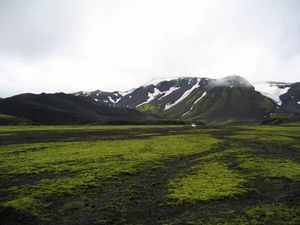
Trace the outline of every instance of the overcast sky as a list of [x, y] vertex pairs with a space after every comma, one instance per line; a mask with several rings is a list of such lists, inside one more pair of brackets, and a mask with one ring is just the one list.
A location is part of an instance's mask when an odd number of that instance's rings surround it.
[[300, 1], [295, 0], [172, 0], [32, 0], [0, 0], [0, 97], [6, 97], [25, 92], [68, 92], [99, 89], [104, 91], [125, 90], [144, 84], [153, 78], [162, 77], [199, 76], [217, 78], [235, 74], [240, 75], [251, 81], [300, 81]]

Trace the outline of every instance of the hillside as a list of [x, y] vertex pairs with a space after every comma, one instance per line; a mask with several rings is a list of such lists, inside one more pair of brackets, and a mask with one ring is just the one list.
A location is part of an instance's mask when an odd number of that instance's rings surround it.
[[280, 96], [280, 98], [282, 101], [282, 108], [289, 112], [300, 114], [300, 82], [296, 82], [298, 83], [291, 84], [290, 87], [286, 93]]
[[146, 114], [132, 109], [109, 106], [99, 103], [85, 97], [78, 97], [71, 95], [62, 93], [48, 94], [42, 93], [44, 94], [23, 94], [0, 100], [0, 113], [14, 116], [20, 118], [26, 118], [30, 120], [34, 123], [43, 124], [74, 124], [97, 123], [103, 123], [115, 120], [142, 120], [148, 117]]

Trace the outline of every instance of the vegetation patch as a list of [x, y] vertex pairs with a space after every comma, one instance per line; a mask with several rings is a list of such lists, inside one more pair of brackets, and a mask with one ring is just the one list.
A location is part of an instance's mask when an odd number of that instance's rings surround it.
[[[50, 143], [42, 143], [4, 146], [0, 147], [0, 153], [2, 161], [0, 165], [0, 170], [4, 172], [1, 176], [1, 180], [9, 180], [22, 175], [33, 176], [37, 176], [42, 173], [66, 173], [71, 175], [67, 177], [48, 179], [43, 179], [33, 184], [24, 184], [7, 188], [10, 194], [1, 203], [6, 206], [21, 207], [31, 208], [34, 205], [40, 205], [40, 199], [50, 196], [76, 195], [85, 189], [96, 186], [101, 189], [101, 185], [95, 181], [100, 180], [115, 179], [122, 174], [133, 174], [137, 173], [140, 166], [144, 168], [153, 166], [153, 163], [158, 164], [163, 161], [175, 157], [181, 157], [202, 152], [207, 151], [220, 141], [207, 135], [201, 135], [200, 140], [198, 135], [191, 135], [181, 135], [163, 136], [146, 139], [138, 139], [105, 141]], [[24, 199], [30, 199], [27, 203], [23, 205]]]
[[32, 123], [28, 120], [29, 119], [15, 117], [10, 115], [2, 114], [0, 114], [0, 125], [24, 125]]
[[226, 164], [217, 162], [209, 162], [202, 165], [197, 165], [191, 168], [191, 174], [187, 175], [183, 175], [176, 178], [170, 181], [168, 186], [169, 192], [166, 197], [178, 203], [183, 202], [206, 201], [214, 199], [219, 199], [225, 197], [232, 197], [241, 194], [245, 193], [246, 191], [243, 187], [243, 185], [246, 181], [241, 175], [236, 172], [229, 169]]
[[12, 119], [16, 117], [10, 115], [0, 114], [0, 119]]
[[245, 139], [249, 138], [257, 140], [274, 141], [289, 141], [293, 140], [292, 137], [300, 137], [299, 127], [295, 124], [291, 125], [283, 125], [279, 126], [269, 125], [261, 125], [245, 126], [241, 126], [241, 128], [246, 129], [246, 130], [234, 136], [234, 137], [239, 138]]
[[256, 224], [260, 225], [267, 224], [282, 225], [280, 224], [293, 225], [300, 224], [300, 207], [292, 206], [288, 206], [281, 204], [276, 203], [278, 204], [267, 204], [256, 206], [249, 208], [246, 210], [246, 214], [248, 218], [251, 218], [251, 222], [248, 224]]
[[150, 103], [146, 103], [142, 105], [137, 108], [141, 111], [155, 113], [159, 110], [158, 109], [156, 105]]
[[249, 169], [253, 171], [256, 171], [256, 173], [260, 173], [262, 176], [277, 177], [285, 177], [290, 179], [296, 181], [300, 182], [300, 164], [295, 162], [291, 160], [281, 159], [266, 159], [258, 157], [252, 157], [250, 158], [245, 159], [244, 158], [242, 162], [240, 162], [240, 166], [245, 169]]
[[232, 136], [232, 138], [243, 139], [248, 140], [250, 139], [258, 141], [293, 141], [293, 139], [285, 134], [282, 135], [274, 132], [272, 135], [270, 132], [263, 132], [265, 133], [259, 132], [260, 133], [253, 131], [246, 131]]

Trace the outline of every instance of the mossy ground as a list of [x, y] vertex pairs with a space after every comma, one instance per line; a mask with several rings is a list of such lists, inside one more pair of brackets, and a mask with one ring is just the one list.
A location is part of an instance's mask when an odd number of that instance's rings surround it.
[[145, 112], [149, 112], [154, 113], [158, 112], [158, 107], [156, 105], [149, 103], [145, 103], [147, 104], [144, 104], [138, 107], [139, 110]]
[[24, 118], [19, 118], [9, 115], [4, 114], [0, 114], [0, 126], [3, 125], [26, 125], [30, 124], [30, 121]]
[[3, 224], [91, 224], [299, 224], [300, 220], [300, 142], [300, 129], [298, 125], [291, 124], [282, 126], [265, 126], [259, 125], [245, 126], [199, 127], [195, 129], [188, 126], [0, 126], [0, 216]]

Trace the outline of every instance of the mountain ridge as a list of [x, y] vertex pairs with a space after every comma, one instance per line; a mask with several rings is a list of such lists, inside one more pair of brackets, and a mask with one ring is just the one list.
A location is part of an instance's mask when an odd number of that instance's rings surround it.
[[[87, 92], [81, 91], [70, 94], [61, 93], [49, 94], [22, 94], [8, 98], [0, 99], [0, 114], [3, 114], [2, 118], [5, 123], [16, 121], [31, 121], [38, 124], [79, 124], [94, 123], [102, 124], [109, 123], [118, 124], [135, 123], [146, 124], [152, 119], [151, 123], [186, 122], [196, 121], [200, 123], [247, 122], [261, 122], [270, 120], [277, 121], [286, 121], [285, 117], [291, 119], [300, 117], [300, 83], [271, 82], [251, 83], [242, 77], [234, 75], [218, 79], [213, 79], [202, 77], [185, 77], [161, 79], [155, 79], [148, 83], [124, 92], [106, 92], [99, 90]], [[13, 119], [4, 115], [9, 115], [26, 120]]]
[[[143, 87], [145, 87], [153, 85], [155, 86], [163, 82], [167, 82], [183, 80], [202, 79], [210, 80], [211, 81], [222, 86], [222, 85], [226, 86], [224, 80], [235, 80], [231, 78], [241, 78], [245, 80], [246, 84], [254, 86], [257, 90], [258, 91], [262, 93], [263, 92], [262, 87], [259, 87], [260, 84], [264, 84], [278, 88], [283, 88], [291, 86], [294, 83], [290, 82], [266, 81], [262, 82], [249, 82], [240, 76], [236, 75], [233, 75], [217, 79], [213, 78], [203, 77], [195, 77], [191, 76], [183, 77], [185, 76], [180, 77], [176, 77], [154, 78], [152, 79], [148, 82], [138, 87], [132, 88], [130, 90], [124, 91], [111, 91], [113, 92], [97, 90], [95, 91], [81, 91], [70, 94], [79, 95], [81, 95], [86, 96], [91, 98], [92, 94], [97, 92], [97, 96], [101, 96], [102, 92], [108, 95], [111, 94], [118, 95], [119, 97], [128, 95], [137, 89]], [[104, 102], [113, 104], [117, 103], [116, 100], [105, 99], [106, 101]], [[94, 100], [97, 99], [95, 96]], [[269, 97], [271, 96], [266, 96]]]
[[62, 93], [48, 94], [44, 93], [40, 94], [33, 94], [27, 93], [0, 100], [0, 114], [11, 115], [20, 118], [25, 118], [37, 124], [76, 124], [99, 123], [105, 123], [116, 120], [142, 120], [147, 119], [148, 115], [133, 109], [110, 106], [100, 103], [98, 103], [88, 98], [80, 96], [75, 96], [68, 94]]
[[[213, 112], [217, 115], [216, 110], [223, 111], [219, 113], [220, 119], [224, 119], [224, 113], [227, 109], [226, 105], [222, 107], [223, 103], [219, 102], [217, 106], [216, 103], [220, 99], [235, 107], [244, 108], [243, 114], [247, 114], [250, 116], [244, 119], [262, 119], [266, 117], [271, 113], [277, 112], [279, 108], [294, 113], [299, 113], [300, 111], [298, 102], [300, 98], [297, 94], [299, 91], [300, 83], [281, 82], [269, 81], [265, 82], [253, 83], [249, 82], [241, 76], [233, 75], [218, 79], [213, 79], [205, 77], [181, 77], [155, 78], [145, 84], [122, 93], [117, 91], [113, 92], [106, 92], [106, 96], [101, 94], [101, 91], [90, 95], [84, 95], [97, 101], [101, 101], [109, 105], [113, 105], [138, 109], [142, 111], [147, 111], [158, 114], [164, 118], [179, 119], [187, 119], [200, 118], [195, 112], [203, 111], [205, 107], [207, 112]], [[248, 114], [247, 110], [252, 110], [245, 104], [255, 104], [251, 107], [258, 107], [257, 113]], [[214, 98], [209, 95], [214, 95], [211, 90], [217, 87], [214, 91], [219, 92], [219, 98]], [[207, 120], [216, 119], [215, 116], [204, 116], [208, 113], [203, 113], [203, 119]], [[289, 90], [293, 95], [281, 99]], [[229, 115], [227, 119], [234, 119], [239, 115]], [[231, 96], [231, 91], [240, 97], [238, 98]], [[239, 101], [241, 105], [235, 105], [233, 101]], [[204, 103], [216, 109], [207, 108]], [[292, 101], [289, 101], [291, 97], [296, 98]], [[206, 102], [210, 99], [215, 102]], [[247, 99], [245, 102], [239, 100]], [[107, 97], [109, 94], [114, 96]]]

